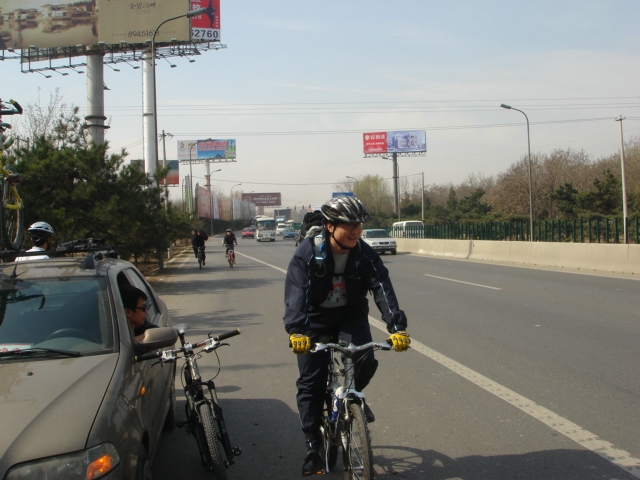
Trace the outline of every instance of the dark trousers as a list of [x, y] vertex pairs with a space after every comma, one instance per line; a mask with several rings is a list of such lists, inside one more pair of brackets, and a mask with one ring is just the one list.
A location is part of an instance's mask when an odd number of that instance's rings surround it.
[[[192, 246], [193, 248], [195, 257], [197, 258], [198, 248], [201, 248], [198, 246], [194, 245]], [[203, 250], [203, 259], [206, 259], [206, 255], [204, 251], [205, 247], [204, 245], [202, 246]]]
[[[321, 424], [322, 412], [326, 394], [329, 356], [328, 352], [297, 355], [300, 376], [297, 381], [297, 403], [303, 431], [309, 433], [317, 433]], [[340, 307], [333, 309], [324, 309], [320, 315], [313, 317], [309, 326], [311, 342], [321, 341], [324, 343], [341, 341], [358, 345], [371, 342], [372, 339], [367, 312]], [[359, 392], [366, 387], [374, 375], [378, 365], [372, 351], [368, 350], [354, 354], [353, 361], [356, 366], [355, 377], [355, 387]]]

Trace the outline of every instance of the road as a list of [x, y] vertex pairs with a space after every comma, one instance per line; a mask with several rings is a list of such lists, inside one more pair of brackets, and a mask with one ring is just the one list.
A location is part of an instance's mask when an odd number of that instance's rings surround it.
[[[372, 384], [366, 389], [367, 399], [376, 415], [376, 422], [370, 425], [377, 478], [440, 479], [640, 479], [640, 467], [625, 470], [620, 466], [640, 464], [640, 363], [636, 292], [640, 285], [636, 280], [550, 271], [400, 254], [384, 257], [401, 304], [408, 316], [413, 348], [408, 353], [377, 352], [380, 366]], [[232, 442], [241, 446], [243, 453], [229, 470], [229, 479], [298, 479], [305, 450], [295, 404], [296, 363], [282, 326], [284, 273], [294, 250], [292, 241], [278, 239], [277, 243], [259, 244], [252, 240], [239, 240], [237, 268], [225, 267], [222, 246], [209, 247], [208, 263], [201, 272], [193, 257], [178, 257], [155, 285], [171, 311], [174, 323], [188, 323], [192, 340], [238, 327], [243, 334], [230, 340], [231, 346], [219, 350], [221, 369], [216, 381]], [[183, 428], [164, 434], [153, 464], [155, 479], [210, 478], [200, 463], [195, 441]], [[199, 361], [205, 378], [218, 372], [216, 355], [208, 354]], [[386, 339], [377, 310], [372, 303], [371, 322], [375, 341]], [[178, 417], [183, 417], [184, 402], [178, 377]], [[326, 477], [341, 478], [341, 471]]]

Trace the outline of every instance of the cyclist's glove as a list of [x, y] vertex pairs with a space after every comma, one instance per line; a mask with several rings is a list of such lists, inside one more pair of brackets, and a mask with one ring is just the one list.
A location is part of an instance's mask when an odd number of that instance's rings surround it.
[[399, 331], [390, 335], [388, 342], [390, 342], [394, 351], [398, 352], [402, 352], [406, 351], [409, 347], [411, 342], [409, 335], [406, 331]]
[[290, 334], [290, 346], [294, 354], [306, 354], [310, 352], [311, 346], [311, 342], [309, 336], [301, 334]]

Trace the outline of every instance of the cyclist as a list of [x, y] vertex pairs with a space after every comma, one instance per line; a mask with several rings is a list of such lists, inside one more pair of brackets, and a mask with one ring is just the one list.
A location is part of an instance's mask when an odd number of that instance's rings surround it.
[[[230, 251], [228, 250], [233, 250], [233, 246], [236, 245], [237, 247], [237, 241], [235, 236], [231, 229], [226, 229], [225, 235], [223, 239], [222, 245], [226, 247], [225, 256]], [[236, 265], [235, 260], [235, 254], [234, 256], [233, 263], [234, 267]]]
[[[26, 252], [44, 252], [50, 248], [54, 231], [52, 227], [48, 223], [40, 221], [33, 224], [28, 228], [28, 234], [30, 241], [35, 245]], [[15, 262], [21, 261], [36, 260], [48, 259], [49, 255], [39, 255], [37, 256], [30, 256], [16, 257]]]
[[[328, 359], [325, 354], [310, 354], [311, 343], [318, 341], [321, 336], [358, 345], [372, 341], [368, 315], [367, 291], [371, 291], [387, 327], [395, 351], [406, 351], [411, 341], [406, 331], [407, 321], [405, 313], [400, 309], [386, 268], [377, 253], [361, 239], [362, 224], [369, 216], [364, 204], [352, 197], [336, 197], [321, 207], [324, 225], [319, 235], [310, 235], [302, 241], [289, 264], [285, 284], [285, 312], [283, 320], [294, 353], [298, 354], [299, 377], [297, 381], [297, 403], [307, 448], [302, 471], [304, 476], [322, 473], [323, 463], [320, 453], [322, 442], [319, 435], [326, 385]], [[355, 388], [360, 391], [370, 382], [378, 366], [372, 351], [354, 354], [354, 364], [358, 365], [355, 380]], [[368, 422], [373, 422], [375, 418], [370, 408], [365, 403], [364, 412]]]
[[203, 265], [205, 265], [206, 256], [204, 253], [205, 243], [208, 239], [208, 236], [202, 230], [198, 230], [194, 229], [192, 233], [192, 245], [194, 252], [195, 257], [197, 260], [199, 246], [203, 248]]

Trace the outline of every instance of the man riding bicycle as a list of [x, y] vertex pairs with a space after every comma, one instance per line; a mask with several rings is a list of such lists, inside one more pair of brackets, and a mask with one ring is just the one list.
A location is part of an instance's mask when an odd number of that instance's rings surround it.
[[[230, 249], [233, 251], [234, 244], [235, 245], [237, 246], [237, 241], [235, 236], [231, 229], [227, 229], [223, 238], [223, 240], [222, 245], [226, 247], [225, 255], [227, 255]], [[236, 265], [235, 260], [235, 256], [234, 254], [233, 261], [233, 265], [235, 266]]]
[[198, 249], [202, 246], [203, 254], [203, 265], [205, 265], [205, 261], [206, 255], [204, 254], [205, 244], [206, 240], [208, 240], [208, 236], [202, 230], [198, 230], [194, 229], [192, 233], [192, 245], [194, 252], [195, 258], [198, 259]]
[[[309, 354], [311, 344], [324, 337], [359, 345], [373, 341], [368, 320], [368, 305], [367, 294], [370, 290], [387, 326], [394, 351], [406, 351], [411, 341], [406, 331], [407, 321], [405, 313], [400, 309], [387, 270], [377, 253], [361, 239], [362, 223], [370, 217], [363, 204], [353, 197], [337, 197], [320, 208], [325, 222], [321, 231], [302, 240], [289, 264], [285, 284], [285, 313], [283, 318], [293, 351], [297, 356], [299, 370], [297, 402], [301, 422], [306, 441], [307, 451], [302, 470], [303, 476], [322, 473], [323, 463], [320, 453], [322, 443], [319, 432], [325, 395], [328, 363], [326, 354]], [[354, 364], [358, 365], [354, 387], [359, 391], [366, 387], [374, 375], [378, 365], [371, 350], [353, 355]], [[368, 422], [373, 422], [375, 418], [370, 408], [365, 403], [364, 410]]]

